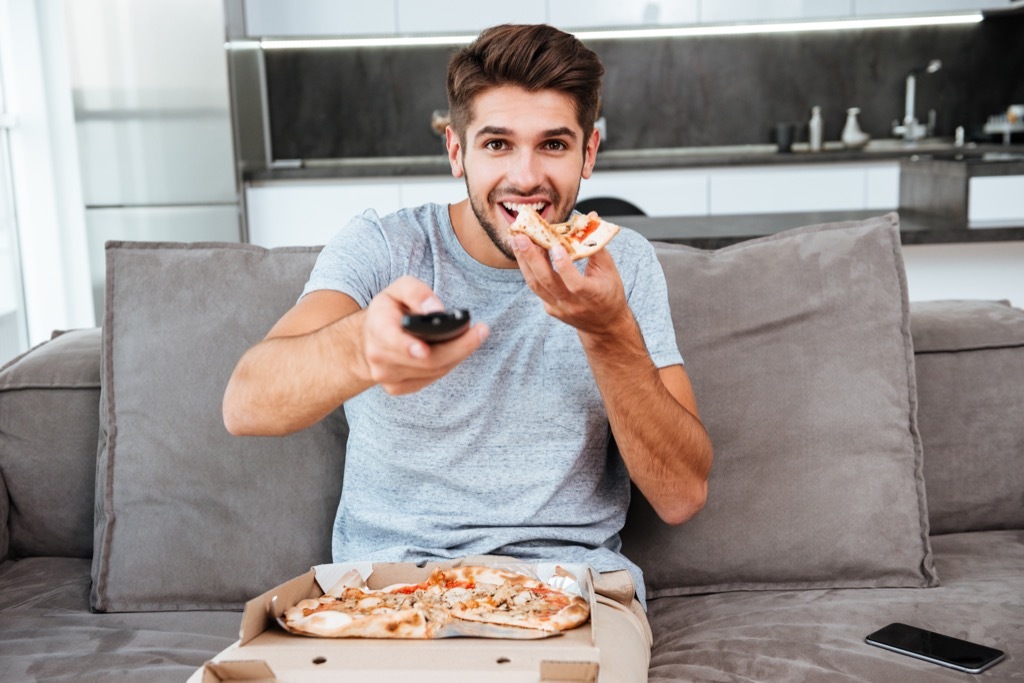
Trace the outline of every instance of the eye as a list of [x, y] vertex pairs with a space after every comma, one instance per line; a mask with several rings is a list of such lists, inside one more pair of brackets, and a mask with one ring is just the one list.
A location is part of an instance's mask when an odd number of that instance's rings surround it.
[[487, 141], [484, 145], [484, 148], [493, 151], [501, 151], [507, 149], [507, 145], [504, 140], [496, 139]]
[[564, 141], [560, 140], [550, 140], [544, 143], [544, 148], [550, 151], [563, 151], [568, 149], [568, 145]]

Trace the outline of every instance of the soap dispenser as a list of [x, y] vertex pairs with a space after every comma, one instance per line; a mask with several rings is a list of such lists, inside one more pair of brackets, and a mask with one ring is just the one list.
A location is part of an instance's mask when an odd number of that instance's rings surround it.
[[860, 148], [865, 146], [871, 137], [861, 129], [857, 117], [861, 109], [855, 107], [847, 109], [847, 119], [841, 137], [842, 141], [847, 148]]
[[821, 150], [823, 143], [823, 123], [820, 106], [812, 106], [812, 113], [808, 128], [809, 138], [809, 148], [812, 152]]

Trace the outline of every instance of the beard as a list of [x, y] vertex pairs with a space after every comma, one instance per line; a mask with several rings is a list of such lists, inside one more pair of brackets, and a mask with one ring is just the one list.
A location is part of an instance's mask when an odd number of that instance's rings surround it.
[[492, 215], [489, 210], [497, 201], [497, 196], [511, 196], [515, 195], [526, 196], [544, 196], [546, 201], [565, 215], [556, 214], [555, 223], [567, 221], [572, 212], [575, 201], [569, 202], [568, 206], [563, 209], [558, 209], [562, 197], [554, 190], [544, 190], [536, 188], [524, 193], [508, 188], [498, 188], [487, 195], [485, 202], [481, 203], [471, 190], [468, 172], [465, 176], [467, 192], [471, 207], [477, 220], [492, 243], [510, 262], [516, 261], [507, 228], [499, 228], [492, 219]]

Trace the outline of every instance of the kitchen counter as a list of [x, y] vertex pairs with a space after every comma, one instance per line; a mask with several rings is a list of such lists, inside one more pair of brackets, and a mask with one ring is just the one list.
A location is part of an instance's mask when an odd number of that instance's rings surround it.
[[[935, 140], [909, 145], [897, 140], [873, 141], [861, 150], [846, 150], [838, 143], [828, 143], [822, 152], [808, 152], [806, 145], [796, 144], [792, 153], [778, 153], [773, 145], [599, 151], [597, 170], [693, 169], [802, 164], [844, 164], [892, 161], [901, 167], [901, 184], [919, 176], [915, 169], [938, 168], [955, 175], [1024, 175], [1024, 145], [969, 145], [957, 148], [947, 141]], [[613, 221], [634, 229], [650, 239], [685, 244], [703, 248], [716, 248], [800, 226], [837, 221], [858, 220], [887, 213], [884, 209], [833, 211], [772, 212], [677, 216], [621, 217], [607, 216]], [[311, 160], [248, 175], [246, 180], [257, 186], [274, 184], [278, 181], [299, 181], [345, 179], [399, 179], [403, 177], [448, 176], [451, 170], [446, 155], [432, 156]], [[900, 187], [901, 232], [904, 244], [1016, 241], [1024, 239], [1024, 215], [998, 227], [968, 230], [965, 208], [934, 210], [935, 191], [921, 201], [914, 199], [919, 193]]]
[[[872, 140], [863, 149], [846, 149], [840, 142], [827, 142], [822, 151], [810, 152], [806, 143], [796, 143], [790, 153], [779, 153], [775, 145], [744, 145], [705, 147], [634, 149], [623, 150], [611, 149], [599, 151], [595, 171], [714, 167], [753, 165], [774, 165], [895, 161], [921, 156], [966, 154], [970, 155], [1010, 153], [1024, 155], [1024, 145], [969, 144], [958, 149], [949, 140], [935, 139], [909, 144], [899, 140]], [[269, 170], [249, 170], [244, 175], [245, 181], [295, 180], [426, 175], [446, 175], [451, 173], [447, 155], [440, 151], [438, 155], [294, 160], [277, 161]]]
[[[793, 228], [831, 222], [860, 220], [888, 213], [880, 210], [857, 210], [853, 211], [828, 211], [763, 214], [674, 217], [606, 217], [609, 221], [631, 228], [651, 240], [687, 245], [704, 249], [714, 249]], [[902, 244], [917, 244], [1014, 241], [1024, 240], [1024, 220], [1019, 226], [987, 229], [967, 229], [956, 223], [934, 215], [911, 211], [899, 211]]]

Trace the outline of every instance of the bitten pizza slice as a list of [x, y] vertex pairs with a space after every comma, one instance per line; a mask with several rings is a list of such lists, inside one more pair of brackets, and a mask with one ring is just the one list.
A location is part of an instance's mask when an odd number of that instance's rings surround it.
[[568, 222], [553, 224], [547, 223], [533, 208], [522, 206], [509, 230], [511, 234], [524, 234], [536, 244], [546, 249], [550, 249], [557, 244], [561, 244], [571, 259], [576, 260], [586, 258], [603, 249], [619, 231], [620, 227], [601, 219], [595, 211], [586, 215], [574, 214]]

